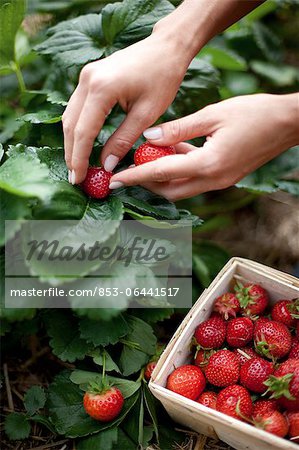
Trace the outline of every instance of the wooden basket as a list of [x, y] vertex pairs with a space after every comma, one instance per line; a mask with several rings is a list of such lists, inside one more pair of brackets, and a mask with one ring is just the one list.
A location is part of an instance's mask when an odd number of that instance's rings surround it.
[[258, 283], [269, 292], [272, 305], [280, 299], [291, 299], [299, 297], [299, 280], [289, 275], [252, 261], [240, 258], [232, 258], [222, 270], [207, 289], [203, 293], [185, 318], [161, 356], [151, 378], [149, 387], [154, 396], [160, 400], [169, 414], [176, 422], [205, 435], [220, 439], [238, 450], [298, 450], [299, 446], [295, 443], [278, 437], [195, 402], [165, 388], [168, 376], [176, 368], [191, 361], [190, 343], [196, 327], [200, 323], [208, 318], [211, 312], [214, 299], [230, 289], [235, 280]]

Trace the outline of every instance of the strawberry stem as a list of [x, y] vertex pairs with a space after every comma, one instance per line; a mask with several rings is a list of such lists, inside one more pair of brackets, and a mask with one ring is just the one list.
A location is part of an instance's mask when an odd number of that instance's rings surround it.
[[272, 395], [269, 397], [275, 399], [279, 398], [283, 396], [290, 400], [295, 400], [295, 397], [292, 396], [289, 389], [291, 380], [292, 380], [294, 374], [293, 373], [289, 373], [285, 375], [280, 377], [273, 376], [275, 375], [270, 375], [269, 377], [263, 384], [268, 387], [268, 388], [264, 395], [272, 391]]

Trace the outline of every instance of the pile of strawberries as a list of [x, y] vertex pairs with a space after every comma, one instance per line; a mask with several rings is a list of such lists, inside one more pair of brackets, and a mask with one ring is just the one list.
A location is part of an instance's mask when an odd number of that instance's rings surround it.
[[195, 330], [192, 342], [193, 355], [193, 363], [179, 367], [170, 374], [167, 381], [167, 388], [177, 393], [204, 405], [281, 437], [288, 437], [294, 442], [299, 442], [299, 300], [278, 300], [271, 309], [269, 303], [269, 296], [266, 290], [257, 284], [244, 284], [237, 282], [233, 292], [225, 293], [214, 301], [213, 310], [210, 318], [199, 324]]

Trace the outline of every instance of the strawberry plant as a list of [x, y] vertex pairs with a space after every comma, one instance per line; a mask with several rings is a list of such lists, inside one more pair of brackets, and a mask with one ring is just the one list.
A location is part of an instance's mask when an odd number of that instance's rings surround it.
[[[170, 448], [173, 442], [182, 442], [185, 436], [176, 430], [148, 389], [149, 365], [158, 358], [160, 340], [165, 343], [171, 335], [161, 329], [161, 323], [173, 316], [173, 309], [167, 302], [158, 308], [134, 308], [131, 298], [113, 300], [110, 296], [103, 299], [104, 308], [79, 308], [79, 298], [73, 298], [69, 309], [4, 308], [4, 244], [11, 245], [24, 220], [75, 220], [83, 224], [95, 220], [113, 221], [113, 229], [97, 231], [99, 242], [106, 243], [118, 231], [123, 220], [150, 220], [154, 229], [161, 222], [176, 221], [177, 227], [188, 220], [200, 234], [202, 220], [191, 212], [141, 187], [125, 187], [109, 193], [107, 187], [107, 174], [93, 174], [98, 169], [91, 169], [89, 179], [80, 187], [70, 185], [64, 159], [61, 117], [70, 96], [77, 84], [80, 71], [85, 64], [107, 56], [150, 35], [154, 23], [174, 9], [171, 1], [130, 0], [110, 3], [92, 0], [55, 1], [34, 0], [7, 0], [0, 5], [0, 40], [5, 43], [0, 50], [1, 94], [4, 100], [1, 105], [0, 164], [1, 220], [0, 226], [1, 298], [1, 328], [4, 355], [17, 351], [20, 359], [28, 357], [28, 341], [30, 363], [35, 363], [37, 355], [50, 354], [49, 360], [44, 358], [46, 378], [43, 387], [38, 385], [28, 388], [17, 410], [5, 418], [5, 433], [11, 441], [27, 439], [36, 423], [54, 435], [75, 440], [77, 450], [98, 449], [107, 450], [145, 448], [151, 443], [159, 443], [162, 450]], [[269, 89], [273, 91], [285, 92], [299, 84], [298, 70], [290, 65], [284, 65], [281, 43], [260, 19], [272, 11], [263, 5], [258, 16], [252, 14], [214, 40], [192, 61], [175, 99], [161, 119], [166, 120], [192, 113], [195, 109], [229, 96]], [[298, 182], [293, 174], [297, 163], [298, 148], [293, 148], [238, 183], [238, 188], [257, 195], [282, 190], [294, 194], [299, 192]], [[83, 402], [90, 385], [97, 382], [103, 370], [114, 393], [121, 392], [123, 404], [109, 422], [97, 422], [85, 412]], [[227, 252], [213, 243], [197, 241], [193, 248], [194, 299], [207, 286], [228, 258]], [[124, 118], [124, 112], [116, 105], [95, 141], [90, 163], [97, 166], [102, 147]], [[140, 274], [152, 288], [159, 286], [154, 267], [136, 264], [125, 272], [126, 284], [133, 291], [137, 287]], [[217, 311], [232, 317], [252, 301], [240, 291], [233, 296], [233, 304], [220, 301]], [[226, 364], [237, 364], [237, 356], [232, 352], [220, 350], [210, 356], [210, 362], [206, 361], [209, 377], [214, 377], [217, 360], [224, 353]], [[200, 335], [198, 342], [205, 350], [222, 346], [226, 327], [219, 316], [211, 322], [218, 324], [216, 343], [210, 343]], [[41, 285], [46, 269], [37, 260], [30, 260], [29, 268]], [[82, 268], [80, 287], [88, 287], [91, 283], [87, 276], [96, 268], [92, 264]], [[140, 164], [157, 154], [147, 148], [135, 164]], [[121, 169], [133, 163], [133, 150], [122, 161]], [[140, 138], [132, 150], [145, 148]], [[244, 414], [248, 414], [249, 400], [245, 398]], [[108, 271], [115, 274], [119, 269], [115, 263]], [[245, 388], [234, 395], [243, 400]], [[203, 388], [202, 377], [198, 382], [198, 394]], [[5, 229], [5, 220], [13, 220], [12, 225]]]

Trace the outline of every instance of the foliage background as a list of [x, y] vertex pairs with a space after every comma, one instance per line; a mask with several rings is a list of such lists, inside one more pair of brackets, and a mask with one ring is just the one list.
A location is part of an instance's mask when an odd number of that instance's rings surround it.
[[[85, 63], [103, 57], [148, 35], [157, 20], [172, 10], [176, 2], [127, 0], [108, 4], [99, 0], [27, 0], [0, 0], [0, 40], [5, 43], [0, 52], [1, 133], [0, 140], [2, 144], [0, 174], [1, 210], [0, 242], [4, 244], [4, 219], [69, 218], [88, 220], [87, 209], [97, 217], [112, 217], [120, 222], [123, 217], [162, 219], [190, 218], [194, 226], [193, 266], [194, 278], [194, 301], [209, 283], [231, 255], [250, 257], [294, 273], [299, 252], [296, 239], [298, 182], [298, 147], [290, 150], [240, 182], [237, 187], [204, 195], [174, 205], [140, 188], [119, 190], [105, 202], [89, 201], [80, 190], [67, 184], [67, 173], [63, 161], [61, 115], [69, 97], [76, 85], [80, 70]], [[77, 450], [100, 449], [107, 450], [143, 448], [158, 441], [162, 450], [167, 450], [176, 442], [184, 442], [184, 434], [174, 431], [174, 426], [152, 397], [143, 378], [142, 368], [167, 342], [182, 319], [185, 311], [174, 312], [171, 308], [139, 310], [126, 303], [116, 309], [107, 301], [108, 308], [100, 310], [78, 310], [74, 302], [72, 311], [62, 310], [47, 312], [25, 309], [1, 309], [3, 344], [4, 381], [11, 380], [12, 400], [5, 393], [5, 445], [9, 448], [31, 448], [37, 445], [36, 434], [44, 443], [65, 440], [67, 446], [76, 445]], [[233, 96], [261, 92], [285, 93], [299, 91], [298, 48], [299, 10], [297, 1], [267, 1], [260, 7], [209, 43], [192, 62], [174, 102], [161, 119], [167, 120], [190, 113], [200, 106]], [[126, 394], [125, 409], [118, 420], [105, 427], [87, 418], [81, 407], [82, 387], [102, 370], [104, 359], [108, 373]], [[96, 160], [101, 147], [125, 115], [117, 106], [112, 112], [96, 141], [92, 161]], [[1, 300], [3, 306], [3, 248], [1, 252], [2, 276]], [[123, 163], [129, 165], [132, 157], [130, 153]], [[136, 274], [132, 274], [131, 283], [136, 286]], [[146, 272], [150, 278], [155, 267]], [[11, 230], [11, 239], [17, 230]]]

